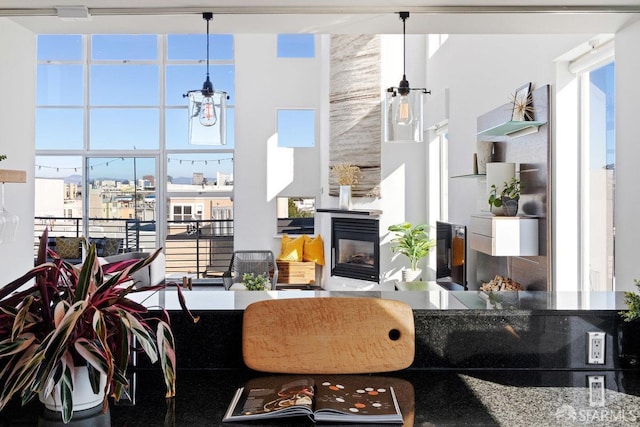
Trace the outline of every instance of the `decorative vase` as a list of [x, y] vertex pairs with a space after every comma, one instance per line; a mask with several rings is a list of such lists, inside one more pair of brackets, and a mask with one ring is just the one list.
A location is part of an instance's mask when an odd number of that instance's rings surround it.
[[[93, 392], [89, 378], [88, 369], [86, 366], [74, 367], [72, 401], [73, 399], [73, 410], [74, 412], [93, 408], [97, 406], [101, 406], [104, 398], [104, 389], [106, 385], [106, 376], [101, 374], [99, 387], [97, 395]], [[60, 395], [60, 386], [56, 385], [52, 393], [46, 398], [40, 392], [39, 398], [46, 408], [52, 411], [62, 412], [62, 403]]]
[[401, 273], [402, 281], [405, 282], [421, 281], [421, 277], [422, 270], [418, 268], [414, 270], [408, 269], [403, 269]]
[[344, 210], [352, 210], [352, 200], [351, 185], [339, 185], [339, 209]]
[[493, 150], [494, 145], [492, 141], [477, 141], [477, 174], [487, 174], [487, 164], [492, 162]]
[[516, 216], [518, 211], [518, 199], [513, 199], [505, 196], [503, 197], [502, 198], [502, 209], [504, 213], [505, 216]]

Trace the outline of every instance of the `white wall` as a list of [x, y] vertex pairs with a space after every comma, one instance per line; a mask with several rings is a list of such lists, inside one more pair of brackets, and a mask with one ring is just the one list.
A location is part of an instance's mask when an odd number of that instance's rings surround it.
[[236, 250], [253, 249], [271, 249], [277, 255], [280, 250], [280, 242], [276, 237], [276, 196], [311, 196], [320, 198], [320, 139], [314, 148], [277, 148], [276, 109], [316, 108], [316, 118], [320, 117], [320, 99], [321, 66], [319, 58], [276, 58], [277, 35], [237, 34], [235, 38], [236, 88], [234, 178], [234, 220], [235, 246]]
[[34, 166], [34, 142], [35, 138], [34, 121], [36, 62], [36, 35], [6, 18], [0, 18], [0, 91], [2, 98], [0, 105], [0, 154], [6, 154], [8, 159], [0, 162], [0, 169], [19, 169], [27, 171], [27, 184], [5, 184], [5, 193], [6, 209], [19, 216], [19, 225], [14, 243], [0, 243], [0, 288], [28, 271], [34, 264], [33, 245], [34, 226], [33, 222], [34, 200], [33, 196], [34, 192], [33, 170]]
[[[554, 59], [584, 41], [588, 40], [588, 36], [570, 35], [450, 35], [448, 39], [430, 59], [427, 66], [428, 85], [431, 90], [449, 89], [449, 176], [471, 174], [472, 157], [476, 149], [476, 120], [478, 116], [508, 102], [515, 89], [527, 82], [533, 82], [533, 87], [552, 84], [552, 105], [554, 96], [554, 84], [556, 79]], [[467, 179], [449, 179], [449, 221], [469, 225], [471, 214], [477, 213], [479, 204], [484, 203], [483, 183]], [[470, 284], [476, 284], [476, 251], [468, 250], [468, 280]]]
[[640, 279], [639, 245], [640, 239], [640, 223], [638, 219], [640, 208], [640, 192], [637, 187], [640, 180], [640, 146], [638, 132], [638, 115], [640, 95], [640, 83], [637, 78], [640, 74], [640, 57], [637, 50], [640, 43], [640, 23], [636, 23], [616, 34], [615, 56], [616, 60], [615, 78], [616, 114], [616, 177], [615, 222], [616, 226], [615, 265], [616, 276], [615, 289], [619, 291], [636, 289], [632, 279]]

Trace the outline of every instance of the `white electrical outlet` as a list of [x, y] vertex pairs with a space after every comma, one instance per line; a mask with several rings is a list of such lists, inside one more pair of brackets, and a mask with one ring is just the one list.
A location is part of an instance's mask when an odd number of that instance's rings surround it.
[[606, 334], [603, 332], [588, 332], [587, 341], [587, 364], [605, 364], [605, 344]]
[[588, 376], [589, 403], [591, 407], [601, 407], [605, 406], [605, 377], [598, 375], [596, 376]]

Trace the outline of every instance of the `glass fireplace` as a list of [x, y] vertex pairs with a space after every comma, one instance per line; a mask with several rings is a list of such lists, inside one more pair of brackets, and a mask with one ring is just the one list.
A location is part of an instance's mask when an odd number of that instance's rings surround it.
[[332, 264], [331, 275], [356, 279], [379, 282], [379, 220], [361, 219], [332, 217]]

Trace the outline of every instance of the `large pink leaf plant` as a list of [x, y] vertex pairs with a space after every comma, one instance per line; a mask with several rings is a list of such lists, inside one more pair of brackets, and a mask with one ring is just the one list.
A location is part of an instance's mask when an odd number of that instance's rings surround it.
[[[176, 360], [174, 340], [168, 313], [160, 307], [153, 315], [147, 308], [129, 298], [132, 294], [162, 289], [166, 285], [138, 288], [129, 275], [147, 266], [156, 258], [161, 248], [145, 259], [127, 261], [101, 266], [96, 256], [95, 245], [89, 246], [85, 260], [80, 268], [54, 257], [54, 262], [45, 262], [47, 251], [47, 230], [40, 241], [37, 265], [27, 273], [0, 289], [0, 410], [16, 395], [20, 396], [23, 406], [39, 393], [45, 397], [57, 392], [62, 403], [62, 419], [66, 424], [72, 417], [72, 395], [75, 366], [86, 366], [94, 393], [99, 393], [100, 375], [106, 376], [103, 407], [106, 412], [109, 396], [119, 399], [128, 383], [126, 373], [132, 351], [143, 351], [153, 363], [159, 362], [164, 375], [167, 398], [175, 396]], [[186, 307], [180, 287], [176, 285], [181, 307], [197, 323]]]

